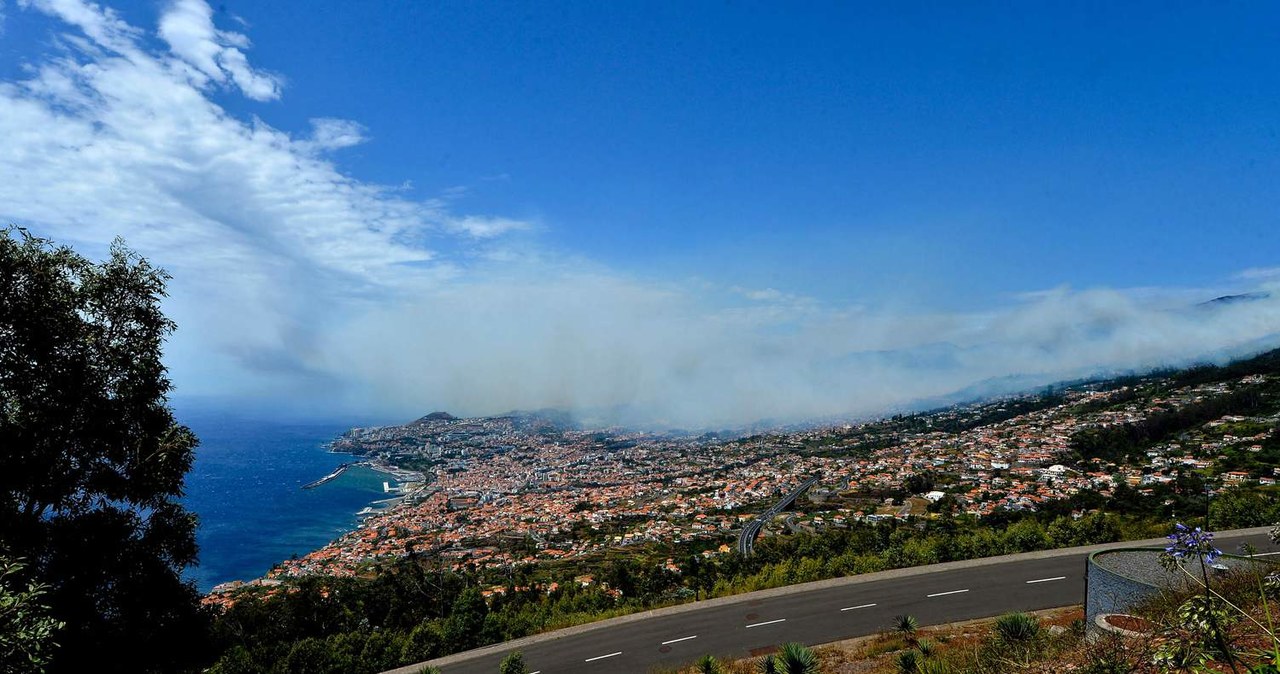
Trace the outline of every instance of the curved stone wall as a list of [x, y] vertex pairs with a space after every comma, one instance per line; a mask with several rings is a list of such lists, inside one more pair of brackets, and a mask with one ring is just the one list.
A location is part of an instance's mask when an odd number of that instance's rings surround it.
[[[1085, 619], [1087, 625], [1094, 625], [1097, 615], [1107, 613], [1124, 613], [1132, 606], [1143, 599], [1157, 595], [1161, 588], [1146, 582], [1129, 578], [1105, 567], [1099, 563], [1098, 557], [1117, 551], [1111, 550], [1091, 554], [1087, 559]], [[1142, 549], [1131, 549], [1122, 549], [1129, 552], [1150, 551], [1154, 561], [1162, 550], [1158, 548]]]
[[[1088, 557], [1086, 576], [1086, 622], [1092, 626], [1098, 614], [1129, 612], [1134, 605], [1144, 599], [1158, 595], [1163, 589], [1197, 585], [1181, 572], [1170, 573], [1161, 566], [1159, 560], [1163, 547], [1144, 548], [1117, 548], [1093, 553]], [[1251, 564], [1263, 564], [1271, 571], [1275, 563], [1269, 560], [1222, 554], [1216, 567], [1207, 570], [1211, 576], [1231, 570], [1244, 568]], [[1187, 564], [1187, 570], [1198, 578], [1202, 572], [1198, 560]]]

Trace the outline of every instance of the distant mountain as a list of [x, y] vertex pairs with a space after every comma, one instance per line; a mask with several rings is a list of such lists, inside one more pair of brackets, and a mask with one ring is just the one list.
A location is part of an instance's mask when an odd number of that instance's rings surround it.
[[519, 410], [513, 410], [504, 414], [496, 415], [492, 418], [511, 418], [516, 429], [524, 431], [560, 431], [579, 428], [571, 412], [550, 408], [544, 408], [531, 411]]
[[1270, 299], [1271, 293], [1260, 291], [1218, 297], [1201, 303], [1196, 306], [1205, 307], [1209, 307]]
[[458, 418], [448, 413], [441, 411], [436, 411], [420, 418], [411, 423], [417, 425], [429, 423], [435, 421], [450, 421], [455, 420]]

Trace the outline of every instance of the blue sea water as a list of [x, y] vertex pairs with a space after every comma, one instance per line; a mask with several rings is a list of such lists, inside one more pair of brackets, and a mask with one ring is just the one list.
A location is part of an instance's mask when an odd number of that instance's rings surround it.
[[219, 583], [235, 579], [248, 580], [262, 576], [276, 563], [318, 548], [359, 524], [355, 514], [372, 501], [386, 497], [381, 486], [390, 476], [362, 467], [351, 468], [339, 478], [314, 489], [302, 490], [300, 486], [326, 475], [342, 463], [354, 460], [350, 455], [328, 453], [322, 445], [355, 424], [295, 423], [252, 419], [221, 412], [180, 412], [177, 419], [191, 428], [201, 440], [192, 470], [187, 476], [185, 503], [201, 520], [196, 536], [200, 549], [200, 564], [185, 573], [204, 593]]

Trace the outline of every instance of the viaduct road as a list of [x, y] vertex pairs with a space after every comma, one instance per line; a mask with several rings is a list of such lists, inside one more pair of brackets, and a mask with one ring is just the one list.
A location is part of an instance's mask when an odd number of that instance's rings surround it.
[[[444, 674], [494, 674], [506, 654], [520, 650], [530, 671], [545, 674], [601, 672], [646, 672], [655, 667], [686, 665], [705, 654], [744, 658], [753, 651], [792, 641], [813, 645], [886, 631], [897, 614], [912, 614], [924, 626], [993, 616], [1014, 610], [1028, 611], [1080, 604], [1084, 602], [1086, 559], [1091, 552], [1118, 547], [1164, 545], [1164, 539], [1150, 540], [1012, 555], [845, 577], [669, 607], [542, 634], [444, 657], [424, 664], [439, 666]], [[1263, 553], [1280, 554], [1280, 546], [1272, 545], [1263, 528], [1218, 533], [1214, 543], [1225, 552], [1235, 553], [1246, 540]], [[392, 674], [414, 674], [421, 664], [394, 670]]]
[[759, 534], [764, 524], [793, 503], [802, 493], [810, 488], [820, 480], [819, 475], [809, 478], [766, 511], [749, 522], [739, 536], [738, 552], [746, 557], [754, 553], [754, 541]]

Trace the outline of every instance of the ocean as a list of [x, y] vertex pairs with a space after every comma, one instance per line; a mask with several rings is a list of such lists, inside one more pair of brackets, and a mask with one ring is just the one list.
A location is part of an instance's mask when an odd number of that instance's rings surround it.
[[376, 499], [386, 498], [382, 484], [391, 477], [363, 467], [351, 468], [338, 478], [312, 490], [302, 490], [300, 486], [326, 475], [342, 463], [353, 460], [350, 455], [329, 453], [321, 446], [355, 424], [292, 423], [250, 419], [227, 413], [179, 411], [177, 420], [189, 426], [201, 440], [192, 469], [187, 478], [184, 504], [200, 518], [197, 538], [200, 564], [185, 573], [204, 593], [219, 583], [235, 579], [250, 580], [264, 575], [274, 564], [318, 548], [359, 524], [356, 513]]

